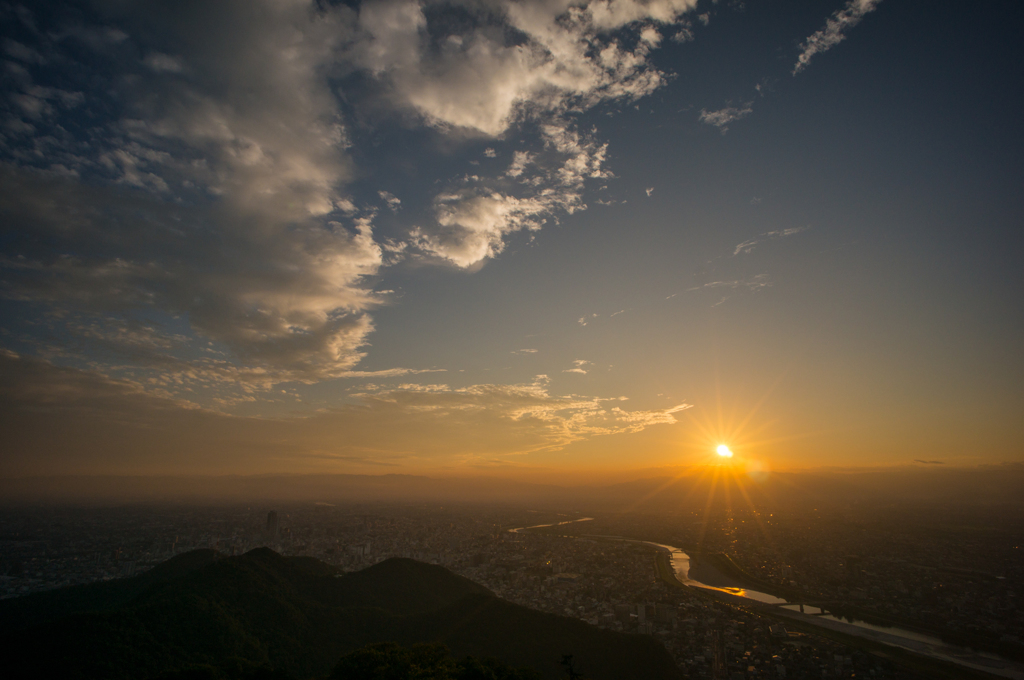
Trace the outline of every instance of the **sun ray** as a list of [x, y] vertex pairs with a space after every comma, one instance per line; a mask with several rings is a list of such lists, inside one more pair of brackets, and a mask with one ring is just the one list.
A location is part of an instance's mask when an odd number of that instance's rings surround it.
[[718, 480], [719, 471], [715, 470], [712, 474], [711, 483], [708, 494], [708, 499], [706, 503], [697, 542], [697, 555], [701, 554], [703, 550], [703, 544], [711, 511], [711, 509]]
[[686, 475], [687, 471], [683, 470], [677, 474], [647, 493], [630, 505], [626, 507], [626, 512], [630, 512], [675, 484], [683, 480]]
[[758, 510], [744, 487], [743, 480], [737, 477], [737, 487], [746, 502], [752, 513], [753, 518], [771, 550], [777, 552], [777, 548], [773, 537], [764, 523], [761, 513]]
[[714, 468], [705, 468], [697, 479], [696, 481], [682, 501], [681, 506], [688, 506], [690, 500], [698, 491], [702, 483], [709, 475], [714, 476]]

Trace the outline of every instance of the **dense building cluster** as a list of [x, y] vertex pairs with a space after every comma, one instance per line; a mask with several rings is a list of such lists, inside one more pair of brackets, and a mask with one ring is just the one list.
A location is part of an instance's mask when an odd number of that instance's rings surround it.
[[827, 532], [818, 514], [798, 518], [735, 512], [666, 516], [619, 515], [524, 532], [509, 529], [565, 521], [573, 516], [505, 508], [352, 506], [309, 504], [292, 507], [248, 507], [12, 510], [0, 514], [0, 596], [11, 597], [54, 587], [131, 576], [179, 553], [198, 548], [213, 548], [229, 555], [267, 545], [285, 554], [313, 556], [346, 570], [357, 570], [391, 557], [407, 557], [441, 565], [481, 584], [511, 602], [618, 631], [651, 635], [663, 643], [688, 677], [699, 678], [917, 678], [882, 658], [819, 637], [789, 630], [779, 620], [670, 582], [653, 546], [609, 536], [629, 536], [729, 555], [741, 569], [766, 583], [804, 594], [807, 600], [851, 601], [889, 614], [944, 612], [943, 619], [1010, 636], [1019, 635], [1019, 612], [1006, 609], [1016, 602], [1017, 565], [1006, 565], [1005, 578], [981, 578], [953, 558], [965, 550], [984, 551], [985, 545], [956, 546], [929, 538], [927, 546], [907, 546], [907, 535], [868, 531]]
[[458, 561], [453, 568], [511, 601], [556, 614], [578, 617], [588, 623], [620, 631], [653, 635], [663, 643], [686, 674], [694, 678], [849, 678], [854, 677], [909, 678], [915, 675], [895, 668], [885, 660], [819, 638], [789, 631], [778, 622], [716, 600], [691, 589], [672, 586], [659, 577], [655, 548], [638, 542], [522, 532], [489, 543], [484, 551], [473, 556], [467, 565]]
[[361, 568], [395, 555], [441, 564], [454, 564], [459, 558], [505, 533], [504, 528], [556, 516], [513, 510], [471, 508], [351, 506], [340, 508], [327, 504], [306, 504], [288, 507], [259, 506], [76, 508], [38, 508], [6, 509], [0, 512], [0, 597], [13, 597], [46, 589], [131, 576], [184, 552], [199, 548], [212, 548], [229, 555], [241, 554], [257, 547], [268, 546], [285, 554], [308, 555], [349, 570]]
[[972, 646], [986, 643], [1004, 653], [1024, 657], [1024, 558], [1024, 526], [1014, 513], [1002, 513], [999, 508], [854, 508], [765, 512], [739, 508], [715, 511], [691, 510], [671, 515], [626, 515], [595, 519], [594, 532], [643, 537], [682, 547], [692, 553], [728, 556], [744, 583], [761, 583], [760, 589], [785, 595], [788, 599], [820, 604], [838, 616], [851, 616], [924, 630], [948, 640]]
[[813, 511], [807, 514], [760, 517], [751, 512], [719, 517], [715, 531], [709, 532], [713, 547], [728, 555], [744, 572], [806, 600], [821, 602], [830, 610], [928, 629], [967, 641], [981, 637], [1024, 652], [1024, 611], [1021, 607], [1020, 583], [1024, 583], [1024, 562], [1021, 558], [1021, 535], [1017, 526], [996, 526], [975, 517], [921, 517], [904, 509], [863, 513]]

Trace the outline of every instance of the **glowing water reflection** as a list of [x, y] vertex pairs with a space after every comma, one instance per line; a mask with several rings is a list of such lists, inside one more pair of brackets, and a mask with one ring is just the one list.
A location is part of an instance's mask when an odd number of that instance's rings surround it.
[[[935, 637], [896, 627], [883, 627], [856, 620], [845, 620], [826, 614], [823, 609], [821, 614], [807, 615], [800, 620], [827, 628], [839, 629], [849, 634], [854, 634], [935, 658], [1016, 680], [1024, 680], [1024, 671], [1019, 663], [992, 654], [947, 644]], [[615, 536], [605, 536], [591, 535], [592, 538], [601, 538], [648, 545], [668, 553], [671, 567], [677, 579], [684, 585], [720, 592], [793, 611], [799, 617], [799, 604], [791, 604], [787, 600], [765, 593], [748, 589], [711, 586], [689, 578], [690, 558], [688, 554], [673, 546]], [[557, 523], [518, 528], [509, 530], [515, 534], [526, 529], [560, 525], [592, 520], [594, 518], [582, 518]]]

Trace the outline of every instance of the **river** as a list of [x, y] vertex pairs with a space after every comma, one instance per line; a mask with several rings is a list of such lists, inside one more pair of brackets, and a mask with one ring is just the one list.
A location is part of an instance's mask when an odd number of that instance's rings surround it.
[[[593, 537], [641, 543], [669, 553], [669, 560], [676, 577], [683, 585], [714, 591], [725, 599], [740, 598], [736, 602], [751, 601], [778, 608], [777, 612], [788, 618], [793, 618], [805, 623], [901, 648], [921, 655], [943, 660], [962, 666], [1017, 680], [1024, 680], [1024, 664], [989, 653], [949, 644], [936, 637], [897, 627], [885, 627], [857, 620], [840, 619], [828, 614], [807, 614], [799, 612], [799, 605], [767, 593], [743, 588], [711, 586], [690, 578], [691, 558], [687, 553], [674, 546], [613, 536], [595, 536]], [[528, 529], [561, 525], [594, 520], [590, 517], [531, 527], [522, 527], [510, 530], [515, 533]], [[804, 607], [813, 611], [819, 607]]]
[[595, 518], [587, 517], [554, 523], [536, 525], [527, 527], [521, 527], [508, 530], [512, 533], [518, 533], [524, 530], [556, 526], [580, 522], [592, 521]]

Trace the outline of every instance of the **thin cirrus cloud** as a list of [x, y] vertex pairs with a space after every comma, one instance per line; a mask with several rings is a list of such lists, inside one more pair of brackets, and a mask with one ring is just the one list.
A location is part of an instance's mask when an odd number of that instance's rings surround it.
[[731, 123], [744, 118], [752, 113], [752, 105], [749, 103], [739, 107], [726, 107], [718, 110], [708, 111], [702, 109], [699, 118], [700, 122], [716, 127], [723, 133], [727, 132]]
[[725, 280], [706, 283], [702, 285], [689, 288], [686, 292], [695, 291], [705, 289], [725, 288], [734, 289], [746, 289], [750, 291], [755, 291], [772, 286], [772, 283], [767, 275], [763, 274], [759, 274], [748, 278], [736, 280]]
[[674, 293], [666, 296], [666, 300], [675, 298], [683, 294], [702, 290], [717, 289], [746, 290], [751, 292], [755, 292], [772, 286], [773, 284], [767, 274], [759, 274], [747, 278], [741, 279], [721, 280], [709, 282], [688, 288], [681, 293]]
[[801, 45], [801, 52], [791, 73], [795, 76], [807, 67], [814, 56], [829, 50], [844, 40], [848, 31], [859, 23], [865, 15], [875, 10], [881, 0], [849, 0], [842, 10], [837, 10], [826, 22], [825, 27], [817, 31], [806, 39]]
[[[455, 388], [444, 384], [366, 385], [355, 403], [287, 419], [231, 416], [144, 389], [130, 381], [113, 379], [0, 350], [0, 422], [13, 454], [5, 462], [8, 474], [40, 475], [56, 469], [84, 473], [115, 469], [135, 473], [198, 471], [217, 474], [243, 461], [249, 471], [276, 470], [283, 455], [294, 470], [312, 471], [341, 460], [373, 466], [381, 461], [409, 466], [466, 465], [496, 456], [509, 463], [529, 454], [558, 451], [575, 442], [595, 437], [639, 432], [653, 426], [675, 424], [675, 414], [691, 406], [684, 403], [665, 409], [627, 411], [613, 404], [623, 399], [552, 395], [545, 375], [531, 382], [507, 385], [481, 384]], [[60, 417], [61, 428], [45, 426]]]
[[754, 251], [757, 246], [767, 241], [775, 240], [789, 237], [808, 230], [811, 227], [795, 227], [779, 230], [775, 230], [759, 234], [758, 236], [743, 242], [737, 245], [734, 250], [733, 255], [748, 254]]
[[573, 367], [562, 371], [564, 373], [569, 373], [586, 374], [590, 371], [588, 367], [594, 365], [590, 361], [579, 359], [573, 361]]
[[[800, 46], [801, 51], [792, 70], [794, 76], [806, 69], [813, 57], [831, 49], [846, 38], [846, 33], [860, 22], [865, 15], [876, 9], [881, 0], [849, 0], [842, 10], [837, 10], [826, 22], [825, 27], [814, 33], [803, 41]], [[701, 109], [699, 118], [700, 122], [716, 127], [724, 134], [728, 131], [729, 125], [750, 115], [753, 110], [751, 101], [739, 107], [728, 106], [715, 110]], [[757, 93], [763, 95], [763, 84], [754, 86]]]

